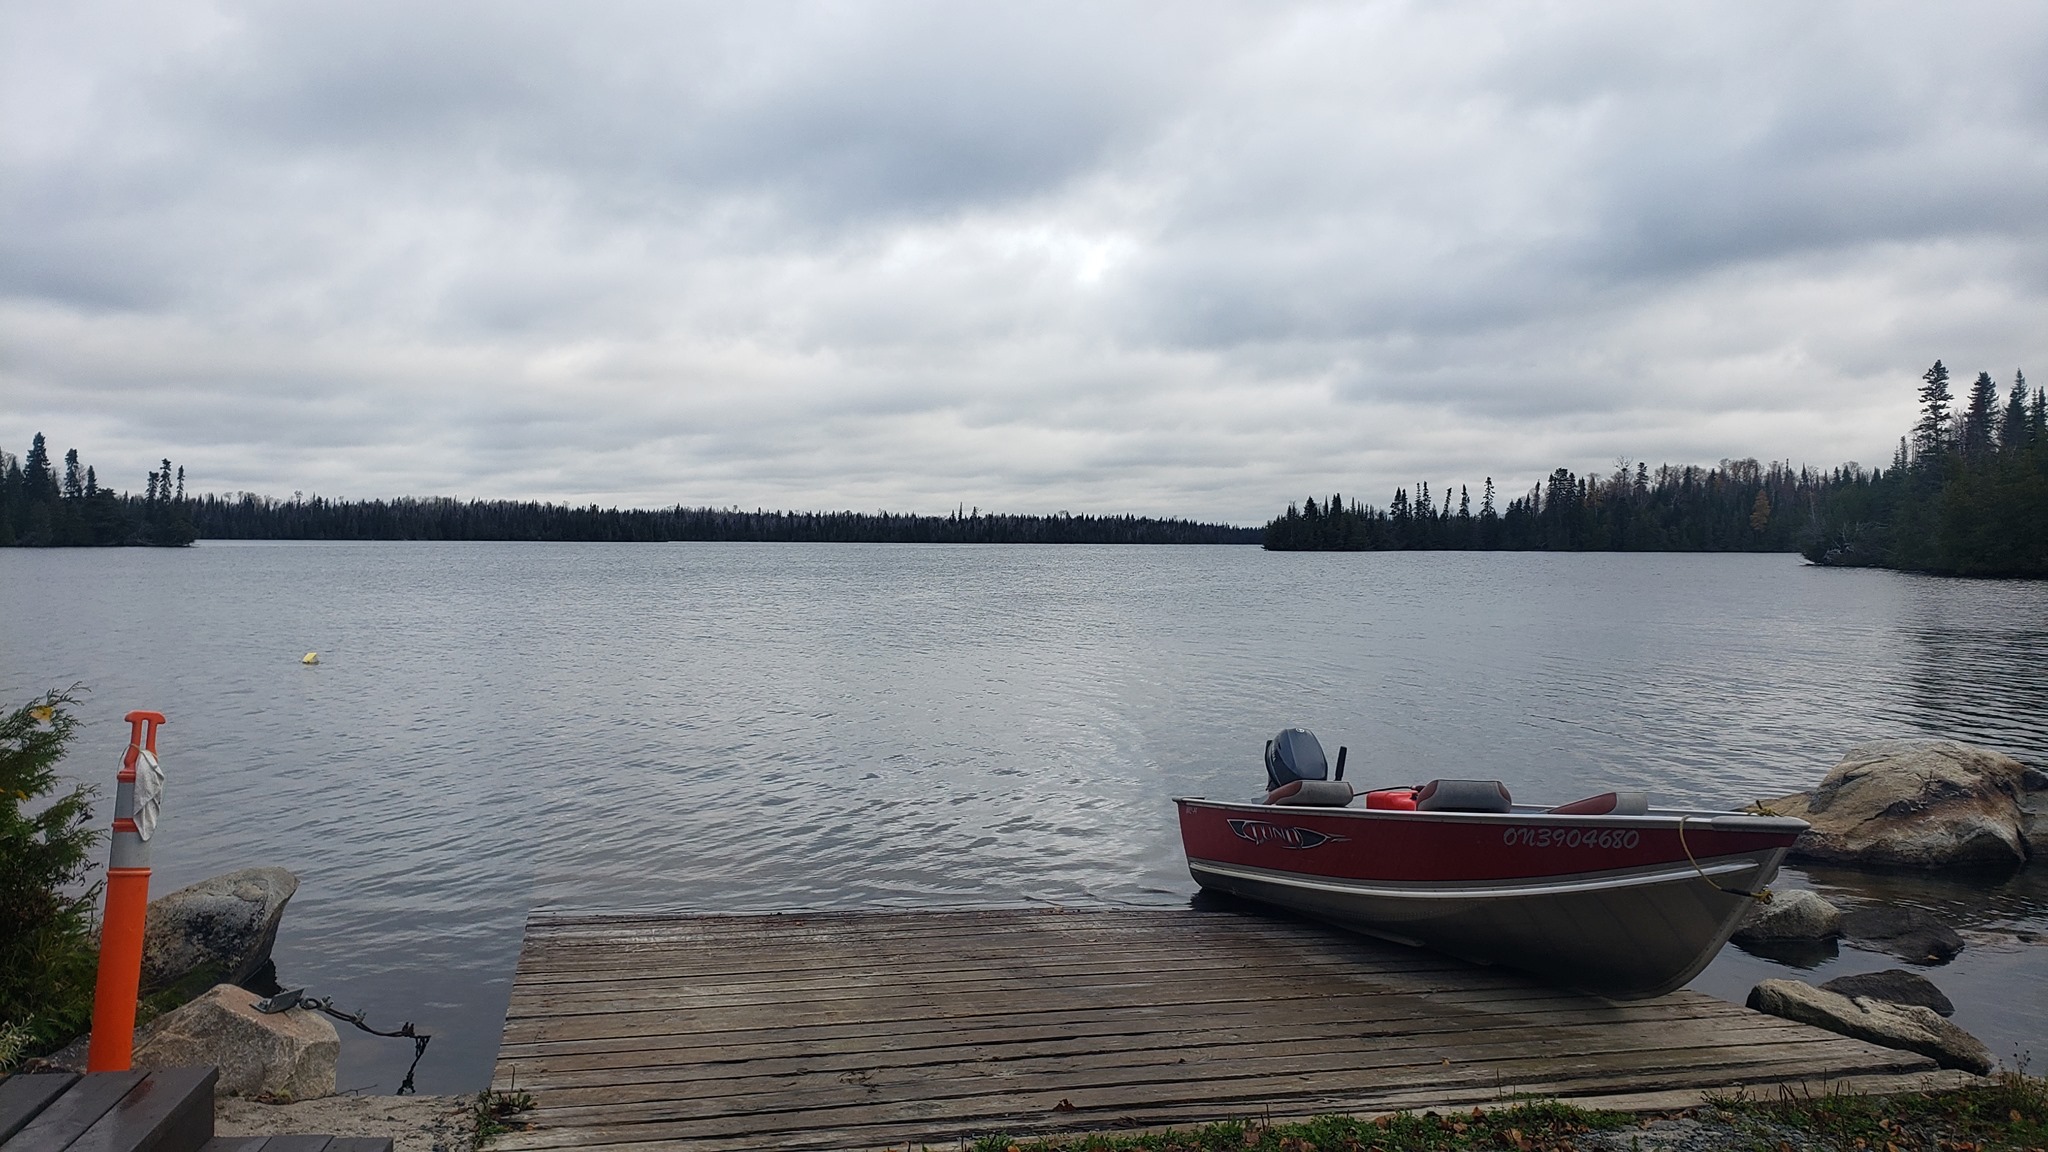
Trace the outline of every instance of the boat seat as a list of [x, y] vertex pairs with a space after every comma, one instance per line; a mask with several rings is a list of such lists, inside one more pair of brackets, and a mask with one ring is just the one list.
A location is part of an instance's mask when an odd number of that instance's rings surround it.
[[1441, 779], [1428, 782], [1415, 792], [1415, 808], [1419, 811], [1506, 813], [1512, 809], [1512, 798], [1503, 784], [1496, 780], [1462, 780]]
[[1344, 807], [1352, 803], [1355, 794], [1349, 784], [1339, 781], [1309, 779], [1293, 781], [1269, 792], [1264, 801], [1268, 804], [1295, 806]]
[[1548, 809], [1550, 814], [1571, 815], [1601, 815], [1638, 816], [1647, 814], [1649, 807], [1649, 793], [1640, 791], [1607, 792]]

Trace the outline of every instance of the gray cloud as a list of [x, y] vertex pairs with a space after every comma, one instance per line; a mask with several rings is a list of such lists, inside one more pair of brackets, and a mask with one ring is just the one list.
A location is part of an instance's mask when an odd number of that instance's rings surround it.
[[1527, 484], [1555, 465], [1607, 469], [1618, 456], [1709, 462], [1725, 456], [1881, 461], [1910, 416], [1913, 380], [1933, 357], [2000, 376], [2041, 359], [2048, 216], [2048, 14], [2029, 4], [1780, 8], [1462, 5], [418, 5], [0, 6], [0, 445], [15, 450], [38, 428], [116, 477], [170, 453], [204, 488], [859, 508], [1141, 511], [1256, 521], [1300, 494], [1340, 488], [1382, 501], [1396, 482]]

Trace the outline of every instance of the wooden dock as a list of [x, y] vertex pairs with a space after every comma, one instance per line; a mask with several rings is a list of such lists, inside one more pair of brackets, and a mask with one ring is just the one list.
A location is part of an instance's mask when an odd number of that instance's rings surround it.
[[956, 1144], [995, 1132], [1020, 1135], [1501, 1103], [1528, 1095], [1610, 1106], [1673, 1107], [1698, 1102], [1703, 1092], [1774, 1091], [1792, 1081], [1891, 1090], [1938, 1080], [1927, 1057], [1868, 1045], [1689, 992], [1626, 1005], [1551, 989], [1520, 977], [1296, 920], [1175, 908], [1156, 911], [989, 911], [533, 919], [527, 929], [493, 1086], [532, 1093], [531, 1128], [499, 1138], [498, 1148], [857, 1149]]

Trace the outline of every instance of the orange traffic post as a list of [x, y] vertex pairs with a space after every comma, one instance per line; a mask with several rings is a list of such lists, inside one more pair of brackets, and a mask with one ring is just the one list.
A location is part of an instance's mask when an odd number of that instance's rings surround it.
[[157, 730], [166, 718], [158, 712], [132, 711], [125, 718], [131, 725], [131, 737], [118, 778], [91, 1033], [87, 1059], [88, 1072], [127, 1071], [131, 1064], [150, 873], [148, 841], [156, 824], [163, 778], [156, 755]]

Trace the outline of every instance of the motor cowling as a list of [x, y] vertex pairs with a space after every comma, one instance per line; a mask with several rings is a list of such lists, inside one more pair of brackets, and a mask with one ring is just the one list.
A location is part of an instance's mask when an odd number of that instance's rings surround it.
[[1268, 775], [1268, 792], [1273, 791], [1295, 781], [1328, 779], [1329, 769], [1327, 758], [1317, 738], [1306, 729], [1291, 728], [1280, 731], [1266, 746], [1265, 764]]

